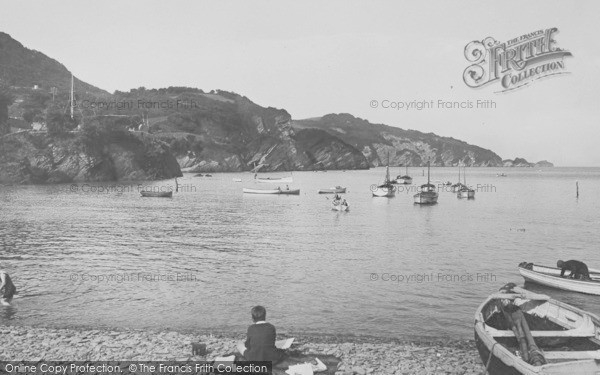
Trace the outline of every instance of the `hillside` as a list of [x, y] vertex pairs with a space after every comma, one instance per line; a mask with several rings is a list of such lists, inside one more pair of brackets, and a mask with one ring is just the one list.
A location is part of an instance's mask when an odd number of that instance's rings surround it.
[[493, 167], [502, 166], [502, 159], [492, 151], [449, 137], [443, 137], [430, 133], [424, 133], [413, 130], [406, 130], [381, 124], [373, 124], [367, 121], [348, 114], [330, 114], [323, 117], [294, 121], [292, 125], [295, 129], [319, 129], [327, 132], [360, 150], [371, 166], [377, 166], [386, 165], [389, 156], [389, 165], [401, 165], [422, 166], [429, 162], [434, 166], [455, 166], [460, 164], [470, 166], [486, 166]]
[[141, 103], [148, 118], [149, 131], [171, 145], [172, 150], [184, 170], [196, 172], [233, 171], [246, 171], [255, 169], [267, 171], [368, 168], [368, 164], [360, 152], [341, 140], [322, 131], [295, 131], [291, 126], [291, 117], [287, 110], [261, 107], [245, 97], [231, 92], [217, 91], [206, 93], [198, 89], [177, 87], [155, 90], [137, 89], [127, 93], [117, 92], [114, 99], [120, 103], [132, 103], [132, 108], [121, 109], [118, 114], [135, 116]]
[[[15, 88], [32, 88], [37, 84], [40, 90], [49, 91], [51, 87], [56, 87], [59, 93], [68, 93], [70, 89], [71, 79], [71, 74], [64, 65], [40, 52], [26, 48], [19, 42], [15, 40], [8, 34], [0, 32], [0, 85], [7, 86], [11, 86]], [[101, 95], [109, 94], [107, 92], [75, 78], [75, 85], [79, 92]]]
[[[197, 88], [175, 87], [156, 89], [139, 88], [111, 94], [94, 86], [75, 79], [76, 106], [73, 120], [68, 113], [71, 74], [65, 66], [40, 52], [28, 49], [5, 33], [0, 33], [0, 137], [9, 132], [25, 131], [33, 123], [38, 128], [46, 126], [48, 133], [8, 135], [6, 139], [0, 138], [0, 179], [12, 182], [52, 182], [88, 179], [168, 178], [179, 174], [180, 170], [193, 172], [318, 170], [325, 169], [363, 169], [383, 165], [389, 161], [390, 165], [424, 165], [429, 162], [436, 166], [503, 166], [503, 160], [492, 151], [451, 138], [369, 122], [348, 114], [330, 114], [322, 117], [295, 121], [286, 110], [261, 106], [239, 94], [219, 90], [207, 92]], [[87, 143], [103, 145], [102, 149], [81, 152], [81, 134], [87, 134]], [[176, 161], [178, 168], [174, 168], [171, 161]]]

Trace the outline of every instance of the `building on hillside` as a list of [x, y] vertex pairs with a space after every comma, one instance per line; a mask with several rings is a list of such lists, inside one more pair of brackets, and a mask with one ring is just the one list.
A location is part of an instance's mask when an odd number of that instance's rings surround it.
[[31, 129], [35, 131], [45, 131], [47, 130], [46, 125], [45, 123], [39, 122], [33, 122], [31, 125]]

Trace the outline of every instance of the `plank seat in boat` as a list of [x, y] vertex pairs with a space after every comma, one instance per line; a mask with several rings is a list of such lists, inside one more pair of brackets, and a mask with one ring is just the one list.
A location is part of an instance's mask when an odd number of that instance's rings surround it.
[[[581, 338], [596, 337], [596, 328], [593, 322], [589, 316], [584, 316], [582, 324], [579, 327], [567, 330], [556, 331], [536, 330], [530, 330], [532, 337], [579, 337]], [[486, 329], [494, 338], [499, 337], [515, 337], [513, 330], [498, 330], [490, 326], [486, 326]]]
[[544, 351], [544, 357], [548, 360], [578, 360], [593, 359], [600, 360], [600, 350], [595, 351]]

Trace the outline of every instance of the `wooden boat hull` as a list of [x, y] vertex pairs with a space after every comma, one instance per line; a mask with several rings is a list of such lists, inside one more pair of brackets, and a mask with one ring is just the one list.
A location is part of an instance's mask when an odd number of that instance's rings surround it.
[[472, 199], [475, 198], [475, 191], [473, 190], [461, 190], [457, 193], [457, 197], [460, 198]]
[[141, 191], [140, 193], [142, 197], [150, 197], [167, 198], [171, 198], [173, 194], [173, 192], [172, 191], [166, 192], [161, 192], [145, 191]]
[[412, 184], [413, 180], [411, 177], [405, 178], [407, 177], [399, 177], [393, 182], [396, 184], [406, 184], [404, 185]]
[[436, 192], [421, 192], [414, 195], [414, 203], [416, 204], [427, 205], [436, 204], [438, 200], [439, 194]]
[[269, 178], [257, 178], [256, 181], [260, 183], [292, 183], [293, 181], [293, 177], [276, 178], [272, 178], [268, 177]]
[[320, 194], [339, 194], [346, 193], [346, 188], [329, 188], [327, 189], [321, 189], [317, 192]]
[[300, 189], [292, 189], [288, 190], [280, 189], [257, 189], [243, 188], [243, 193], [252, 194], [274, 195], [299, 195], [300, 193]]
[[527, 269], [523, 262], [519, 266], [519, 271], [520, 273], [526, 281], [538, 284], [557, 289], [576, 292], [593, 295], [600, 295], [600, 273], [595, 273], [590, 269], [590, 275], [591, 281], [572, 279], [564, 277], [560, 277], [560, 269], [556, 268], [536, 265], [532, 265], [532, 269]]
[[[490, 375], [524, 374], [531, 375], [551, 375], [595, 374], [600, 371], [600, 317], [558, 301], [554, 300], [547, 296], [536, 294], [515, 286], [512, 294], [497, 293], [490, 296], [479, 306], [475, 315], [474, 333], [478, 352]], [[532, 337], [543, 354], [547, 363], [539, 366], [530, 365], [514, 353], [519, 347], [513, 332], [506, 323], [495, 318], [502, 317], [502, 300], [513, 300], [525, 315], [530, 326]], [[571, 340], [578, 340], [577, 344], [570, 345]], [[564, 351], [565, 346], [570, 350]]]
[[452, 192], [454, 193], [458, 193], [461, 189], [465, 187], [465, 185], [464, 185], [460, 183], [461, 184], [456, 184], [451, 186], [452, 188]]
[[342, 204], [337, 204], [339, 205], [332, 204], [332, 210], [337, 211], [349, 211], [349, 207], [346, 203], [346, 205]]
[[380, 186], [372, 190], [372, 195], [375, 197], [394, 197], [395, 195], [395, 191], [394, 187], [390, 186], [391, 187], [384, 187]]

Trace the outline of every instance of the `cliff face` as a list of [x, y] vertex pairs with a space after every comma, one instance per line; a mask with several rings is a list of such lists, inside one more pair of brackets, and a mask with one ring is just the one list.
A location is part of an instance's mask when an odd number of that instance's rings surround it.
[[367, 160], [370, 166], [379, 166], [388, 164], [388, 156], [390, 165], [401, 165], [422, 166], [430, 162], [432, 166], [455, 166], [460, 164], [470, 166], [502, 166], [502, 159], [492, 151], [451, 138], [438, 136], [432, 133], [425, 133], [378, 124], [373, 124], [349, 114], [332, 114], [314, 119], [294, 121], [293, 126], [297, 129], [319, 129], [325, 131], [361, 151]]
[[264, 108], [237, 94], [221, 91], [209, 94], [193, 89], [173, 89], [146, 91], [145, 95], [158, 99], [168, 96], [175, 100], [194, 103], [193, 107], [174, 110], [161, 117], [157, 116], [150, 127], [151, 131], [171, 145], [172, 150], [184, 170], [193, 172], [238, 171], [258, 170], [265, 171], [307, 170], [322, 169], [353, 169], [368, 168], [368, 163], [360, 152], [338, 138], [318, 129], [307, 131], [296, 131], [292, 126], [291, 116], [283, 109]]
[[68, 134], [58, 137], [51, 137], [46, 134], [22, 132], [0, 138], [0, 183], [37, 184], [94, 181], [112, 181], [162, 179], [180, 176], [181, 172], [176, 160], [169, 152], [167, 145], [152, 139], [142, 140], [132, 137], [126, 141], [109, 141], [91, 148], [80, 135]]
[[506, 167], [530, 167], [543, 168], [554, 167], [553, 163], [546, 161], [547, 160], [540, 161], [536, 163], [529, 162], [525, 159], [516, 157], [513, 161], [509, 159], [503, 160], [503, 166]]

